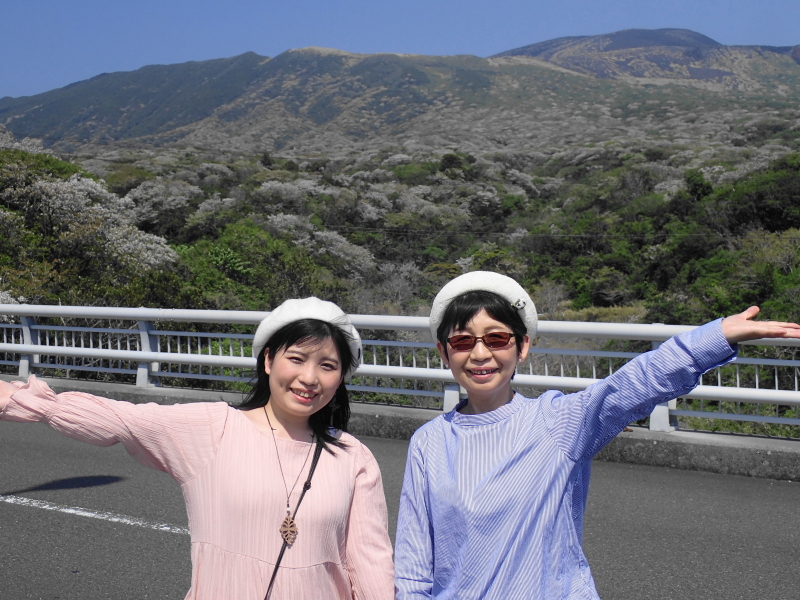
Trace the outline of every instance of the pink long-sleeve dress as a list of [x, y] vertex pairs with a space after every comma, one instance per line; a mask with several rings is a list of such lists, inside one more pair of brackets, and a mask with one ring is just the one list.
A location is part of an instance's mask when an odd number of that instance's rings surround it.
[[[278, 530], [285, 516], [286, 496], [272, 436], [257, 429], [243, 413], [221, 402], [172, 405], [134, 404], [73, 392], [57, 394], [34, 376], [25, 384], [21, 384], [0, 416], [4, 420], [20, 422], [44, 422], [64, 435], [102, 447], [121, 443], [139, 463], [167, 472], [180, 484], [186, 504], [191, 538], [192, 583], [186, 600], [263, 600], [283, 541]], [[341, 439], [349, 448], [322, 452], [312, 483], [297, 514], [298, 537], [283, 557], [271, 596], [273, 600], [388, 600], [394, 597], [392, 550], [387, 531], [387, 513], [379, 467], [369, 450], [355, 438], [342, 432]], [[288, 488], [299, 478], [289, 501], [294, 508], [310, 466], [311, 443], [275, 438]]]

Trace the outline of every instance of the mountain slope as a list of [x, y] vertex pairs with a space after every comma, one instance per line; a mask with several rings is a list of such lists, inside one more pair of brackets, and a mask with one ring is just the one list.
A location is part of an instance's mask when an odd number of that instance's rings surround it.
[[686, 29], [659, 29], [655, 30], [631, 29], [604, 35], [560, 38], [499, 53], [495, 58], [521, 56], [535, 57], [574, 71], [602, 78], [625, 79], [630, 77], [655, 80], [666, 79], [715, 83], [720, 87], [733, 90], [753, 89], [753, 72], [742, 73], [747, 69], [743, 62], [752, 62], [759, 57], [767, 57], [771, 54], [788, 55], [800, 65], [800, 48], [759, 46], [727, 47], [704, 35]]
[[675, 46], [680, 47], [719, 47], [721, 44], [701, 34], [683, 29], [663, 29], [653, 30], [631, 29], [605, 35], [595, 36], [576, 36], [559, 38], [538, 43], [507, 51], [494, 55], [494, 57], [513, 56], [533, 56], [549, 60], [563, 51], [570, 49], [577, 49], [584, 52], [608, 52], [616, 50], [627, 50], [636, 48], [663, 47]]
[[205, 118], [220, 106], [239, 97], [260, 74], [267, 59], [251, 52], [233, 58], [169, 65], [147, 66], [132, 72], [105, 73], [81, 82], [30, 97], [0, 99], [0, 120], [12, 131], [35, 137], [72, 137], [98, 140], [128, 138], [170, 130]]
[[37, 96], [0, 99], [0, 123], [18, 136], [46, 137], [46, 144], [70, 151], [87, 144], [168, 145], [194, 146], [241, 152], [350, 152], [396, 145], [443, 148], [460, 146], [471, 151], [532, 150], [554, 145], [599, 143], [618, 138], [672, 139], [676, 137], [724, 140], [746, 135], [747, 122], [764, 116], [767, 107], [789, 129], [792, 117], [781, 115], [794, 109], [800, 88], [797, 48], [729, 47], [689, 30], [630, 30], [604, 36], [562, 38], [506, 52], [488, 59], [469, 56], [362, 55], [320, 48], [291, 50], [269, 59], [250, 53], [229, 59], [144, 68], [134, 72], [103, 75]]

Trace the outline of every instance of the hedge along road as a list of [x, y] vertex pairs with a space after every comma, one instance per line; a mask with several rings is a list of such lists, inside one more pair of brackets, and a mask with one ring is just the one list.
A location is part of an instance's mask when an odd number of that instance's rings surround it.
[[[189, 536], [185, 533], [186, 517], [180, 490], [168, 476], [135, 463], [120, 446], [99, 449], [64, 437], [39, 424], [25, 425], [0, 422], [0, 596], [4, 599], [183, 599], [190, 582]], [[796, 525], [800, 496], [800, 484], [796, 483], [612, 463], [595, 462], [583, 543], [603, 600], [635, 600], [797, 598], [800, 587], [800, 534]], [[390, 531], [393, 537], [407, 442], [364, 437], [381, 466], [390, 514]]]

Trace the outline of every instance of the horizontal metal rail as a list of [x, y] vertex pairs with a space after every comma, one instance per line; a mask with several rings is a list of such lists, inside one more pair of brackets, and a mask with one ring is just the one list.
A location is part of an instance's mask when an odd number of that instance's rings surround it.
[[102, 333], [107, 334], [112, 333], [130, 335], [138, 335], [139, 331], [135, 329], [107, 328], [93, 327], [75, 327], [65, 326], [43, 325], [32, 325], [30, 329], [34, 330], [51, 331], [72, 332], [95, 333]]
[[[0, 314], [14, 316], [77, 318], [85, 318], [109, 320], [160, 321], [258, 325], [270, 312], [178, 309], [133, 308], [0, 304]], [[539, 321], [537, 335], [548, 336], [662, 342], [676, 335], [697, 328], [693, 326], [650, 324], [631, 324], [555, 321]], [[350, 319], [357, 328], [364, 329], [411, 331], [429, 331], [429, 321], [428, 317], [421, 317], [351, 314]], [[758, 345], [800, 347], [800, 340], [758, 339], [743, 344]]]
[[794, 425], [796, 426], [800, 425], [800, 418], [775, 417], [756, 415], [748, 415], [729, 413], [702, 411], [674, 410], [670, 410], [671, 415], [679, 416], [705, 418], [713, 418], [744, 422], [769, 423], [773, 424]]
[[190, 364], [208, 366], [218, 366], [248, 368], [253, 369], [256, 365], [255, 359], [251, 357], [240, 357], [225, 355], [190, 354], [119, 350], [96, 348], [15, 344], [5, 344], [0, 344], [0, 352], [13, 352], [21, 354], [34, 354], [60, 356], [70, 356], [99, 359], [124, 360], [134, 362], [167, 362], [179, 364]]
[[[200, 332], [172, 331], [154, 330], [151, 335], [166, 337], [166, 336], [187, 337], [218, 338], [223, 337], [227, 339], [245, 339], [250, 340], [254, 339], [254, 334], [242, 334], [228, 333], [222, 334], [218, 333]], [[128, 330], [129, 333], [132, 330]]]

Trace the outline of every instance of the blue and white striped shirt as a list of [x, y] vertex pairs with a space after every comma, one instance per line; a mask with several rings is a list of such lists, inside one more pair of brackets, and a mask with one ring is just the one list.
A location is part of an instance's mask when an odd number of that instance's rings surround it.
[[590, 569], [581, 547], [584, 510], [587, 498], [592, 457], [630, 422], [648, 416], [655, 405], [693, 390], [703, 372], [732, 360], [736, 354], [723, 336], [720, 320], [670, 339], [654, 351], [641, 355], [612, 375], [580, 392], [567, 395], [551, 390], [532, 400], [516, 394], [510, 403], [486, 414], [464, 415], [454, 410], [435, 419], [418, 430], [411, 439], [402, 492], [396, 540], [395, 569], [398, 600], [433, 598], [440, 600], [559, 600], [598, 600]]

